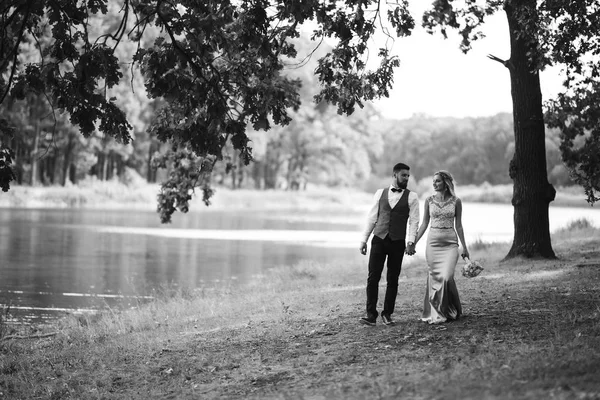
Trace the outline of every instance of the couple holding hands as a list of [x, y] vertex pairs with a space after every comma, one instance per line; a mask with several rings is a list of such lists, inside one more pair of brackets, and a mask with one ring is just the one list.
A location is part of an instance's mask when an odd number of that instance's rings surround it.
[[[389, 325], [395, 324], [392, 318], [398, 289], [398, 282], [404, 254], [415, 255], [415, 246], [430, 225], [426, 246], [426, 259], [428, 266], [427, 286], [421, 320], [434, 325], [459, 318], [462, 312], [461, 305], [454, 277], [454, 273], [459, 258], [458, 239], [463, 244], [462, 258], [469, 258], [462, 225], [462, 201], [455, 195], [453, 179], [448, 171], [437, 171], [433, 177], [433, 188], [435, 193], [425, 199], [423, 220], [419, 228], [419, 200], [417, 194], [407, 189], [407, 184], [410, 177], [410, 168], [407, 164], [399, 163], [393, 167], [393, 178], [390, 187], [378, 190], [375, 194], [372, 206], [369, 210], [360, 250], [363, 255], [367, 255], [367, 239], [373, 234], [368, 265], [368, 275], [366, 291], [366, 316], [361, 318], [360, 322], [367, 325], [375, 325], [379, 314], [384, 324]], [[387, 284], [383, 308], [380, 315], [377, 310], [379, 282], [387, 259]], [[408, 236], [406, 231], [408, 221]]]

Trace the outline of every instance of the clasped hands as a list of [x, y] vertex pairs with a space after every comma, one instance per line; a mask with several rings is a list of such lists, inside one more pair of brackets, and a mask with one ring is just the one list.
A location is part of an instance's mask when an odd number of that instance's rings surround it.
[[[405, 251], [405, 254], [412, 256], [416, 253], [415, 247], [417, 246], [413, 243], [414, 244], [407, 244]], [[362, 255], [366, 255], [367, 253], [367, 244], [366, 242], [362, 242], [361, 241], [359, 249]]]

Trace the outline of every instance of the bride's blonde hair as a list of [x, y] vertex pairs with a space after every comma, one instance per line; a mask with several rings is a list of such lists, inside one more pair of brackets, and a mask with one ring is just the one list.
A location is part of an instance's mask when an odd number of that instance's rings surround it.
[[448, 171], [444, 170], [440, 170], [436, 172], [435, 171], [434, 176], [438, 174], [442, 180], [443, 181], [447, 191], [453, 196], [455, 196], [454, 180], [452, 176]]

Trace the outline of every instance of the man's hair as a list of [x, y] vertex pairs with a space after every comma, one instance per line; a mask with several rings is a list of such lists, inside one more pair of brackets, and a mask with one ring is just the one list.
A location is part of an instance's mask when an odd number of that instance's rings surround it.
[[393, 168], [393, 173], [399, 172], [401, 170], [410, 170], [410, 167], [407, 165], [403, 163], [397, 163]]

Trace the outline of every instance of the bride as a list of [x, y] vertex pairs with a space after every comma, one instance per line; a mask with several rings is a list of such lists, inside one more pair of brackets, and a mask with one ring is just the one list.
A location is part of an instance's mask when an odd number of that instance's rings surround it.
[[428, 267], [427, 289], [425, 295], [423, 312], [421, 320], [433, 324], [441, 323], [459, 318], [462, 313], [461, 305], [454, 277], [455, 268], [459, 257], [458, 244], [458, 238], [463, 246], [462, 258], [469, 257], [462, 225], [462, 204], [461, 199], [455, 196], [453, 178], [449, 172], [442, 170], [435, 173], [433, 179], [433, 186], [435, 194], [427, 198], [424, 205], [424, 217], [416, 238], [415, 245], [425, 232], [431, 221], [431, 228], [427, 237], [426, 252], [426, 259]]

